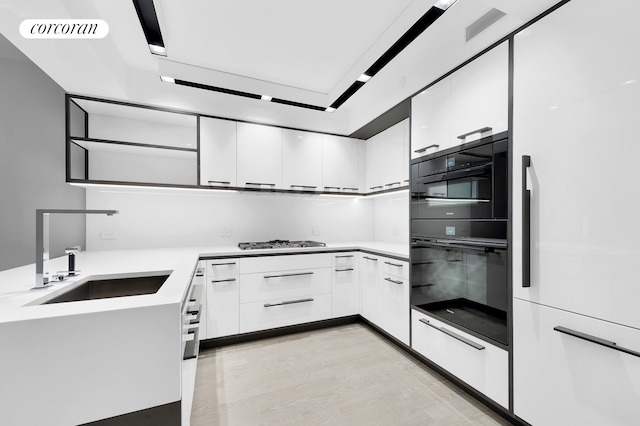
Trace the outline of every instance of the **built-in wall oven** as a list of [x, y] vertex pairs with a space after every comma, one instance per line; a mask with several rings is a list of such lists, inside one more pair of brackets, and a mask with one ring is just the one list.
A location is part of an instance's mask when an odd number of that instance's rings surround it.
[[411, 307], [486, 340], [504, 346], [508, 345], [508, 245], [507, 240], [508, 208], [507, 161], [508, 141], [504, 133], [439, 153], [412, 160], [411, 203]]

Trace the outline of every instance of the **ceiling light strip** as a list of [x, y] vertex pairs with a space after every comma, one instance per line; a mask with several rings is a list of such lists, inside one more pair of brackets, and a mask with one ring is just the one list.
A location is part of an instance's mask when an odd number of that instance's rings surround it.
[[154, 5], [152, 0], [133, 0], [134, 5], [141, 25], [151, 53], [162, 56], [166, 56], [166, 50], [162, 36]]

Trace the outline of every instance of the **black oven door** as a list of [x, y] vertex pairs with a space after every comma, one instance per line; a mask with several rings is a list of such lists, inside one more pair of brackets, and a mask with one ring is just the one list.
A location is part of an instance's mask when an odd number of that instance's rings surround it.
[[508, 345], [507, 322], [507, 243], [503, 240], [477, 239], [413, 238], [411, 250], [411, 283], [412, 289], [411, 304], [417, 308], [464, 330], [472, 332], [504, 345]]

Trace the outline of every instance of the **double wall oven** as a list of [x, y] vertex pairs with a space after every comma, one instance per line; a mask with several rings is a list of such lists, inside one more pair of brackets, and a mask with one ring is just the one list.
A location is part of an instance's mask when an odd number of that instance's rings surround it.
[[411, 301], [412, 307], [470, 333], [494, 343], [508, 346], [507, 320], [508, 316], [507, 261], [509, 248], [507, 243], [508, 181], [508, 141], [506, 132], [444, 151], [412, 160], [411, 169]]

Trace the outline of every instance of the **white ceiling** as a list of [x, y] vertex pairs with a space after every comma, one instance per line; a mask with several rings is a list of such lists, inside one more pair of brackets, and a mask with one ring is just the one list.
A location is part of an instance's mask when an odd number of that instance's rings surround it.
[[[343, 134], [351, 133], [421, 89], [432, 81], [555, 4], [559, 0], [459, 0], [438, 20], [334, 113], [310, 110], [164, 83], [159, 80], [160, 74], [200, 83], [327, 107], [370, 66], [433, 5], [434, 0], [326, 0], [322, 1], [278, 0], [188, 0], [154, 0], [167, 52], [166, 59], [150, 53], [131, 0], [3, 0], [0, 6], [0, 32], [67, 91], [72, 93], [187, 110], [212, 115]], [[35, 18], [94, 18], [106, 20], [110, 28], [108, 36], [100, 40], [26, 40], [18, 33], [22, 20]], [[506, 16], [467, 44], [464, 39], [465, 28], [493, 7], [506, 12]]]

